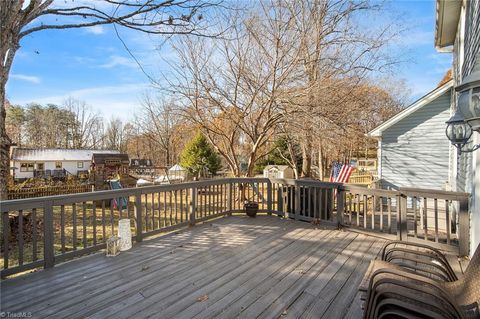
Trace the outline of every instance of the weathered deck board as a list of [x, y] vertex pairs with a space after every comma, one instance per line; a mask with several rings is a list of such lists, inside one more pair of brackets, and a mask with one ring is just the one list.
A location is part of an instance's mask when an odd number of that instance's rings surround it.
[[270, 216], [260, 216], [255, 219], [240, 217], [228, 217], [144, 242], [114, 258], [108, 258], [101, 254], [78, 259], [51, 269], [3, 281], [1, 285], [1, 311], [16, 312], [31, 312], [33, 318], [59, 317], [78, 318], [120, 318], [124, 317], [189, 318], [227, 318], [242, 317], [246, 318], [309, 317], [334, 317], [347, 314], [349, 305], [353, 305], [357, 287], [370, 260], [377, 255], [383, 240], [351, 232], [340, 231]]

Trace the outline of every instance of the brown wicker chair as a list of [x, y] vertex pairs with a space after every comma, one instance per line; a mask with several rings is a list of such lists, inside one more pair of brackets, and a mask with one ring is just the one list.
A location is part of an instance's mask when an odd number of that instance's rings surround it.
[[[373, 261], [373, 273], [370, 278], [366, 296], [364, 318], [384, 318], [388, 317], [409, 318], [480, 318], [479, 302], [480, 298], [480, 244], [476, 250], [463, 276], [455, 281], [446, 281], [434, 276], [430, 278], [410, 265], [406, 269], [400, 265], [384, 261]], [[388, 247], [385, 251], [383, 257], [388, 255]]]

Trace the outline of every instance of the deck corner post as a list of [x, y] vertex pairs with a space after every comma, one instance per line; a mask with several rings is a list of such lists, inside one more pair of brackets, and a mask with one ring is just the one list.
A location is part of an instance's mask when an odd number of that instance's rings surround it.
[[135, 196], [135, 207], [136, 227], [136, 241], [140, 243], [143, 239], [143, 229], [142, 212], [142, 208], [141, 193], [136, 191]]
[[51, 200], [45, 202], [44, 211], [44, 268], [50, 268], [54, 267], [55, 262], [54, 251], [54, 238], [53, 215], [53, 203]]
[[196, 213], [197, 193], [197, 189], [196, 187], [192, 187], [191, 192], [189, 207], [190, 211], [189, 212], [189, 224], [190, 226], [194, 226], [196, 222], [196, 216], [195, 218]]
[[229, 216], [233, 215], [232, 214], [232, 199], [233, 201], [232, 194], [232, 183], [230, 182], [228, 182], [227, 187], [227, 211]]
[[458, 215], [459, 223], [458, 228], [459, 248], [459, 252], [460, 256], [469, 256], [470, 244], [470, 226], [469, 203], [469, 199], [468, 197], [461, 200], [459, 204], [459, 217]]
[[268, 179], [267, 186], [267, 207], [268, 215], [272, 215], [272, 211], [273, 207], [272, 202], [272, 182], [269, 180]]
[[337, 190], [336, 198], [337, 200], [337, 212], [336, 214], [337, 222], [339, 226], [343, 226], [344, 224], [344, 220], [345, 200], [345, 191], [343, 187], [338, 185]]
[[405, 194], [401, 193], [401, 194], [397, 196], [397, 239], [400, 240], [407, 241], [408, 234], [407, 213], [407, 197]]

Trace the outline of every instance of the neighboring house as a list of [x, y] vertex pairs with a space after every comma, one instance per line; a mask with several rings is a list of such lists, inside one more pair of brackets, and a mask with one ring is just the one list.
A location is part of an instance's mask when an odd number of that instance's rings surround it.
[[90, 150], [68, 149], [46, 149], [24, 148], [13, 147], [11, 153], [11, 167], [14, 178], [18, 180], [30, 178], [36, 176], [53, 176], [57, 173], [76, 175], [81, 171], [88, 171], [91, 164], [93, 153], [115, 154], [120, 152], [111, 150]]
[[[439, 52], [453, 52], [453, 75], [454, 87], [458, 86], [466, 77], [473, 73], [474, 69], [480, 68], [480, 0], [463, 1], [437, 0], [436, 5], [436, 14], [435, 46]], [[452, 164], [450, 168], [450, 180], [454, 191], [463, 191], [471, 193], [470, 205], [471, 213], [471, 229], [470, 252], [473, 253], [480, 242], [480, 150], [470, 153], [458, 154], [457, 150], [452, 148], [449, 158]], [[454, 91], [451, 101], [451, 113], [453, 114], [457, 106], [458, 94]], [[472, 144], [480, 144], [480, 133], [473, 133]]]
[[451, 144], [445, 135], [446, 123], [450, 116], [450, 102], [454, 82], [450, 80], [427, 94], [399, 113], [367, 134], [378, 140], [378, 161], [377, 172], [382, 188], [389, 189], [397, 189], [401, 187], [412, 187], [445, 190], [447, 185], [449, 172], [449, 159], [447, 155]]
[[286, 165], [268, 165], [264, 168], [263, 172], [263, 176], [267, 178], [271, 178], [288, 179], [294, 178], [294, 172], [292, 168], [290, 166]]
[[155, 168], [154, 168], [152, 160], [148, 159], [130, 159], [130, 170], [133, 174], [140, 175], [153, 175], [155, 172]]

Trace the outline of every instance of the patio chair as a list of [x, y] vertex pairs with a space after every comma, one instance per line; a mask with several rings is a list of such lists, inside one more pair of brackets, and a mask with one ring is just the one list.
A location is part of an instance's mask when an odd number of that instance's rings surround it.
[[364, 318], [382, 318], [386, 317], [409, 318], [480, 318], [479, 304], [480, 298], [480, 253], [479, 244], [463, 276], [455, 281], [443, 281], [437, 278], [430, 278], [423, 275], [410, 268], [404, 268], [399, 265], [385, 261], [372, 261], [374, 270], [369, 281], [366, 296]]
[[[388, 241], [383, 247], [381, 251], [381, 260], [397, 265], [414, 272], [419, 275], [438, 280], [452, 282], [458, 280], [457, 276], [448, 262], [444, 254], [437, 249], [431, 247], [423, 244], [409, 242], [395, 241]], [[366, 293], [371, 275], [384, 264], [371, 262], [369, 267], [359, 287], [360, 292]], [[366, 295], [362, 295], [363, 300]]]
[[397, 241], [390, 241], [385, 244], [382, 250], [381, 260], [382, 260], [396, 264], [414, 271], [418, 274], [431, 278], [450, 282], [458, 280], [456, 275], [443, 253], [439, 250], [423, 244], [417, 243]]

